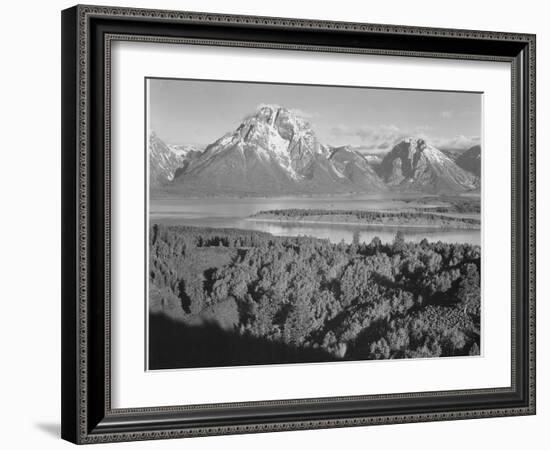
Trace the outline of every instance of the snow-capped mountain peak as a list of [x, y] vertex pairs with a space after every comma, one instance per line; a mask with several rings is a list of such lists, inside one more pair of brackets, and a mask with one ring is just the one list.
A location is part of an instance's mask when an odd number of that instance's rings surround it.
[[151, 186], [157, 186], [165, 184], [173, 179], [175, 171], [181, 164], [182, 158], [170, 149], [157, 135], [154, 131], [151, 131], [149, 139], [149, 166], [150, 182]]
[[379, 162], [381, 158], [366, 155], [352, 146], [334, 147], [320, 143], [311, 124], [294, 110], [273, 104], [262, 104], [257, 107], [253, 113], [246, 116], [236, 128], [218, 139], [201, 151], [188, 146], [167, 146], [153, 133], [150, 138], [150, 170], [152, 186], [157, 179], [157, 185], [185, 195], [267, 195], [326, 194], [362, 192], [379, 192], [391, 189], [432, 193], [469, 191], [479, 189], [479, 178], [458, 166], [452, 159], [422, 138], [410, 137], [402, 140]]
[[428, 192], [457, 192], [477, 189], [479, 185], [479, 179], [459, 166], [450, 158], [438, 149], [421, 138], [409, 137], [398, 143], [385, 157], [378, 170], [385, 182], [391, 186], [402, 187]]
[[151, 131], [148, 144], [149, 150], [149, 177], [151, 186], [162, 186], [167, 184], [172, 181], [178, 172], [186, 168], [190, 161], [199, 156], [203, 152], [198, 146], [192, 145], [168, 145], [153, 131]]
[[[201, 190], [210, 193], [222, 191], [234, 193], [252, 195], [258, 193], [263, 195], [301, 193], [363, 192], [371, 190], [376, 191], [385, 188], [377, 175], [359, 155], [358, 164], [347, 161], [339, 162], [331, 159], [331, 147], [320, 143], [313, 128], [308, 121], [295, 111], [278, 105], [270, 104], [261, 104], [232, 131], [209, 145], [199, 157], [190, 163], [186, 170], [177, 173], [173, 183], [181, 186], [182, 190], [196, 193]], [[347, 173], [342, 172], [347, 166]]]
[[326, 152], [326, 148], [320, 145], [313, 130], [308, 122], [291, 111], [278, 105], [266, 104], [260, 104], [254, 113], [246, 117], [240, 125], [232, 132], [228, 133], [208, 147], [206, 151], [210, 157], [214, 157], [230, 148], [237, 148], [241, 153], [255, 152], [257, 156], [266, 160], [273, 159], [285, 170], [290, 177], [297, 180], [304, 176], [300, 173], [310, 164], [313, 156]]

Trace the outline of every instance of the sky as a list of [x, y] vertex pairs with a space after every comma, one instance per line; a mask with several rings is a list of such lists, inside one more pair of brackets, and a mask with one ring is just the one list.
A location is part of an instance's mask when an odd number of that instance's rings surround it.
[[482, 120], [482, 93], [389, 89], [362, 87], [344, 87], [192, 80], [158, 79], [148, 79], [149, 96], [148, 109], [150, 129], [168, 144], [185, 144], [208, 145], [227, 133], [236, 129], [244, 118], [252, 113], [262, 104], [276, 104], [292, 110], [309, 121], [321, 143], [331, 145], [351, 145], [359, 147], [365, 153], [385, 153], [400, 139], [407, 136], [422, 137], [440, 149], [465, 149], [480, 143]]

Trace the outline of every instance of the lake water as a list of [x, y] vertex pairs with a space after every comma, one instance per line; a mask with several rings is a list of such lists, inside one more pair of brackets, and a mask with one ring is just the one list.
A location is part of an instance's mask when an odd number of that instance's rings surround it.
[[155, 223], [220, 228], [235, 228], [267, 232], [277, 236], [294, 236], [305, 235], [327, 239], [335, 243], [342, 241], [352, 242], [354, 234], [359, 233], [359, 241], [368, 243], [375, 237], [379, 237], [382, 242], [392, 242], [398, 230], [402, 231], [406, 240], [418, 242], [425, 238], [431, 241], [440, 241], [452, 243], [467, 243], [479, 245], [481, 240], [480, 230], [403, 227], [370, 226], [350, 224], [303, 224], [246, 220], [252, 215], [263, 210], [296, 208], [305, 209], [340, 209], [394, 211], [411, 211], [416, 207], [427, 208], [446, 204], [435, 199], [433, 204], [420, 203], [417, 196], [401, 197], [358, 195], [353, 196], [313, 197], [245, 198], [203, 198], [153, 199], [150, 206], [150, 220]]

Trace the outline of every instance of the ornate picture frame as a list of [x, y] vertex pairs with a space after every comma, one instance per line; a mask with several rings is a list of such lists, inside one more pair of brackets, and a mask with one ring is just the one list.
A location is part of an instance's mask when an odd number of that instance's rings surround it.
[[[62, 12], [62, 438], [78, 444], [371, 425], [535, 414], [535, 35], [523, 34], [294, 19], [78, 5]], [[111, 289], [111, 153], [111, 50], [113, 43], [121, 41], [208, 46], [288, 50], [443, 59], [505, 62], [511, 65], [511, 230], [512, 275], [511, 292], [511, 385], [505, 387], [365, 395], [268, 400], [128, 408], [113, 408], [112, 404]]]

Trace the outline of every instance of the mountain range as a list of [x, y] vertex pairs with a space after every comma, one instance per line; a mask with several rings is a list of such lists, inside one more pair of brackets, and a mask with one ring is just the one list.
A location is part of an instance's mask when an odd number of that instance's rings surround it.
[[410, 192], [449, 193], [471, 191], [479, 188], [479, 178], [437, 149], [421, 139], [411, 138], [403, 140], [383, 157], [369, 158], [351, 146], [334, 147], [320, 143], [309, 122], [288, 109], [277, 105], [260, 105], [256, 111], [245, 118], [237, 128], [216, 140], [203, 150], [197, 146], [166, 145], [155, 133], [151, 133], [149, 141], [149, 163], [150, 185], [152, 189], [183, 196], [219, 196], [223, 195], [258, 196], [361, 193], [376, 193], [391, 190]]

